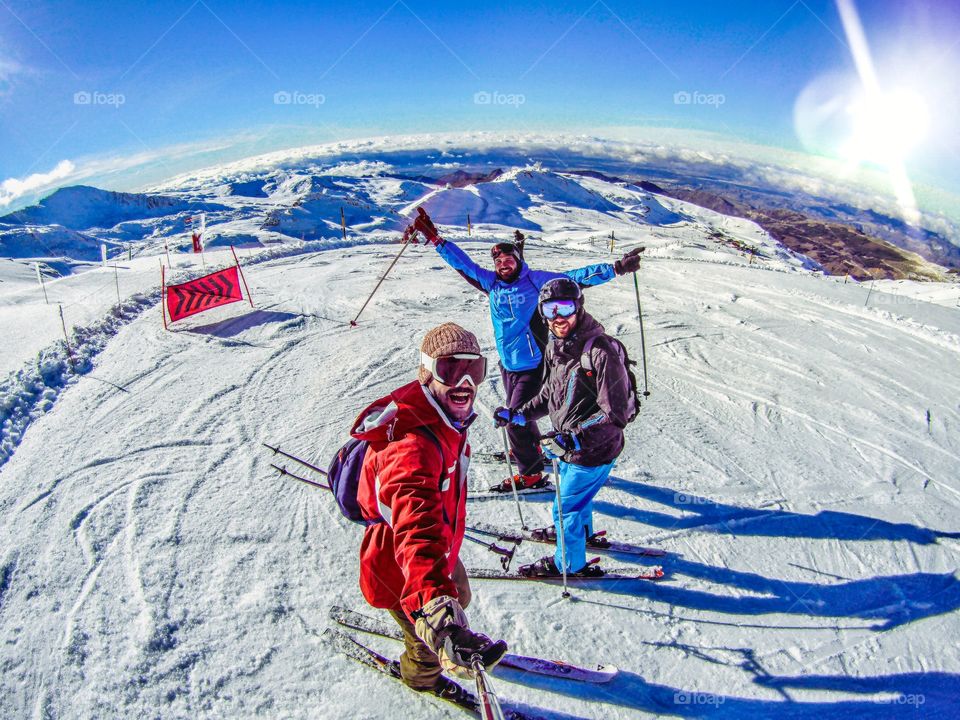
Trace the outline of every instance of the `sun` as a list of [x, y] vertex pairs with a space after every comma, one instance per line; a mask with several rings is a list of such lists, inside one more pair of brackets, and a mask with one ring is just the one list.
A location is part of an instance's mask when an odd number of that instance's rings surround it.
[[898, 88], [888, 92], [860, 92], [846, 107], [849, 114], [849, 134], [839, 153], [843, 158], [856, 164], [869, 163], [889, 168], [898, 166], [904, 162], [915, 148], [922, 143], [926, 136], [930, 121], [928, 106], [920, 93], [908, 88]]

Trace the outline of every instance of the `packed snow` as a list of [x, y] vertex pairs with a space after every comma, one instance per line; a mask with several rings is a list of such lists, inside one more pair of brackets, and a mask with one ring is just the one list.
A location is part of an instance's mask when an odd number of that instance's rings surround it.
[[[493, 182], [457, 190], [394, 175], [379, 159], [321, 167], [208, 174], [202, 187], [165, 188], [193, 198], [168, 215], [123, 216], [119, 228], [142, 222], [136, 233], [77, 226], [74, 231], [113, 245], [106, 268], [87, 256], [53, 257], [40, 251], [0, 262], [0, 319], [3, 323], [0, 459], [0, 705], [4, 717], [459, 717], [462, 711], [412, 692], [329, 650], [321, 639], [330, 606], [341, 603], [370, 614], [357, 587], [360, 528], [340, 516], [328, 493], [277, 475], [270, 463], [310, 474], [261, 445], [266, 441], [324, 467], [363, 406], [415, 377], [420, 340], [428, 328], [452, 319], [477, 333], [489, 358], [496, 356], [486, 302], [428, 247], [409, 246], [353, 329], [348, 324], [401, 247], [395, 241], [413, 209], [421, 203], [479, 263], [489, 263], [489, 242], [520, 228], [529, 235], [526, 258], [536, 268], [561, 270], [614, 259], [638, 244], [648, 247], [639, 278], [651, 394], [627, 434], [627, 448], [595, 504], [595, 524], [619, 540], [663, 547], [667, 558], [610, 558], [606, 564], [664, 564], [665, 580], [586, 585], [565, 601], [556, 585], [476, 580], [469, 615], [474, 628], [507, 640], [517, 653], [621, 668], [615, 681], [592, 685], [502, 670], [493, 679], [504, 705], [549, 718], [747, 717], [752, 718], [960, 717], [960, 584], [957, 573], [960, 538], [960, 318], [956, 287], [945, 283], [857, 283], [825, 275], [754, 225], [629, 186], [537, 167], [515, 167]], [[158, 265], [172, 259], [174, 283], [231, 264], [235, 240], [256, 308], [238, 302], [162, 328]], [[640, 359], [641, 347], [633, 279], [621, 278], [587, 292], [587, 308]], [[482, 417], [470, 431], [475, 450], [500, 448], [488, 414], [503, 395], [494, 372], [478, 394]], [[517, 527], [516, 510], [509, 497], [469, 502], [468, 520]], [[211, 252], [189, 255], [183, 217], [206, 203]], [[505, 466], [475, 461], [469, 485], [478, 491], [503, 478]], [[526, 497], [524, 512], [531, 526], [549, 524], [550, 495]], [[462, 554], [468, 567], [498, 567], [496, 556], [469, 544]], [[525, 543], [514, 564], [538, 558], [546, 547]], [[358, 636], [387, 655], [400, 652], [391, 640]], [[751, 258], [717, 239], [722, 235], [759, 249]], [[32, 262], [48, 271], [46, 303]], [[340, 206], [347, 213], [348, 238], [340, 238]], [[68, 355], [59, 313], [62, 306], [71, 347]], [[56, 212], [46, 222], [74, 228]]]

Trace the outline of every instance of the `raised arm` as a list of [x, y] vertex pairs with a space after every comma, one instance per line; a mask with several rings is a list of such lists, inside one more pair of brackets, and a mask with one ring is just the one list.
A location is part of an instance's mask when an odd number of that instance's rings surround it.
[[424, 209], [420, 206], [417, 218], [405, 234], [405, 238], [409, 237], [412, 229], [418, 232], [433, 244], [441, 258], [462, 276], [465, 280], [476, 288], [488, 294], [495, 283], [496, 276], [493, 271], [482, 268], [476, 263], [460, 248], [456, 244], [441, 237], [431, 219]]
[[473, 286], [486, 293], [490, 293], [496, 278], [495, 273], [491, 270], [481, 267], [468, 256], [461, 248], [451, 241], [441, 239], [440, 243], [435, 245], [437, 251], [441, 258]]
[[563, 273], [563, 274], [576, 282], [582, 287], [596, 286], [607, 282], [617, 276], [638, 271], [640, 264], [640, 254], [646, 249], [641, 246], [630, 251], [614, 263], [603, 263], [590, 265]]

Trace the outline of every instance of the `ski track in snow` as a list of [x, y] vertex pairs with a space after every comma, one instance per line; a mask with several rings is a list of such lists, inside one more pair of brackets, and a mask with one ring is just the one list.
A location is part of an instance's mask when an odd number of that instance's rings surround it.
[[[886, 718], [960, 715], [960, 651], [946, 640], [960, 632], [960, 585], [957, 581], [960, 435], [956, 433], [960, 320], [947, 308], [916, 306], [903, 315], [862, 306], [864, 291], [773, 262], [748, 268], [727, 254], [689, 249], [707, 223], [625, 233], [621, 245], [644, 241], [651, 257], [640, 273], [651, 389], [611, 481], [596, 499], [595, 523], [623, 541], [664, 545], [667, 581], [578, 588], [575, 602], [561, 601], [557, 586], [476, 581], [469, 615], [475, 628], [506, 637], [515, 652], [619, 666], [622, 674], [609, 685], [591, 686], [505, 672], [496, 680], [498, 693], [550, 717]], [[237, 303], [187, 320], [168, 333], [160, 325], [156, 294], [145, 294], [122, 319], [90, 324], [74, 350], [84, 358], [83, 372], [68, 374], [60, 345], [44, 350], [41, 361], [56, 370], [43, 381], [26, 366], [4, 384], [5, 425], [0, 463], [0, 626], [0, 707], [5, 717], [415, 717], [460, 716], [325, 650], [319, 639], [330, 604], [364, 605], [356, 583], [360, 529], [341, 518], [326, 493], [276, 476], [265, 440], [323, 467], [364, 405], [414, 377], [419, 343], [426, 329], [451, 318], [476, 332], [485, 351], [494, 354], [486, 303], [426, 247], [409, 247], [354, 329], [347, 324], [399, 247], [352, 242], [313, 251], [283, 248], [244, 264], [257, 309]], [[569, 224], [566, 240], [528, 244], [527, 256], [536, 267], [564, 269], [611, 258], [568, 210], [537, 216]], [[640, 358], [632, 281], [621, 279], [587, 292], [587, 307]], [[510, 498], [468, 505], [470, 519], [509, 526], [517, 522]], [[499, 450], [499, 435], [483, 417], [470, 430], [477, 450]], [[524, 500], [529, 525], [548, 524], [551, 495]], [[506, 468], [476, 462], [470, 487], [483, 489]], [[486, 409], [500, 404], [496, 371], [477, 397]], [[497, 564], [482, 548], [465, 547], [466, 565]], [[514, 563], [544, 555], [544, 546], [523, 544]], [[486, 263], [487, 245], [467, 242], [469, 253]], [[364, 637], [379, 650], [396, 655], [395, 643]]]

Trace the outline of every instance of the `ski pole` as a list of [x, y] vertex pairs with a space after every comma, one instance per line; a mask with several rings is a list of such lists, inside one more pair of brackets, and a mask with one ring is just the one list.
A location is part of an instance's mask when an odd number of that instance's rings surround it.
[[647, 365], [644, 330], [643, 324], [638, 281], [636, 273], [633, 273], [638, 313], [641, 341], [641, 352], [643, 368], [644, 384], [643, 396], [649, 396]]
[[285, 468], [271, 463], [271, 467], [278, 471], [281, 477], [288, 476], [303, 483], [319, 488], [329, 490], [333, 489], [328, 485], [313, 481], [290, 472]]
[[371, 293], [366, 300], [354, 319], [350, 323], [351, 326], [357, 326], [357, 321], [364, 310], [385, 279], [410, 243], [407, 233], [405, 231], [401, 249], [395, 257], [387, 269], [381, 277]]
[[[525, 523], [522, 513], [518, 492], [516, 486], [516, 479], [513, 472], [513, 467], [510, 458], [510, 448], [508, 435], [506, 426], [502, 426], [502, 430], [505, 452], [505, 457], [508, 468], [511, 486], [515, 500], [521, 524], [523, 531], [528, 529]], [[518, 471], [519, 474], [519, 466]]]
[[565, 546], [563, 511], [561, 493], [561, 484], [558, 466], [558, 460], [554, 457], [552, 461], [555, 483], [557, 508], [559, 521], [559, 535], [558, 539], [561, 551], [562, 570], [563, 580], [563, 590], [562, 597], [569, 598], [570, 596], [567, 585], [567, 564]]
[[513, 549], [508, 550], [499, 546], [494, 543], [488, 543], [482, 540], [470, 536], [464, 533], [464, 538], [468, 540], [484, 547], [489, 551], [500, 556], [501, 565], [504, 571], [508, 571], [516, 550], [516, 545]]
[[324, 476], [327, 476], [327, 471], [311, 464], [295, 456], [280, 449], [279, 446], [275, 447], [264, 442], [263, 445], [273, 451], [275, 454], [279, 454], [292, 460]]
[[498, 698], [487, 675], [480, 654], [474, 654], [471, 658], [471, 665], [474, 672], [479, 703], [479, 713], [482, 720], [506, 720]]

